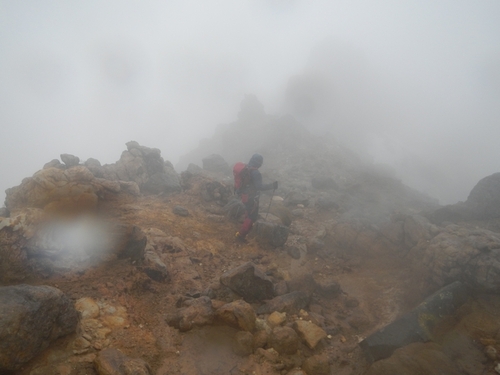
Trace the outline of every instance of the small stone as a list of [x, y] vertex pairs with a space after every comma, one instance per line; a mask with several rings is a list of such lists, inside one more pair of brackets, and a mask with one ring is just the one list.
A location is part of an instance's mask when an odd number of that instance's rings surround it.
[[76, 301], [75, 305], [75, 309], [80, 312], [82, 319], [93, 319], [98, 317], [100, 313], [100, 310], [98, 304], [92, 298], [88, 297], [84, 297]]
[[485, 349], [485, 353], [488, 358], [492, 360], [496, 360], [497, 358], [497, 350], [492, 346], [487, 346]]
[[313, 323], [306, 321], [302, 320], [298, 320], [294, 322], [294, 327], [297, 331], [300, 336], [305, 342], [309, 348], [314, 349], [321, 340], [327, 337], [327, 335], [325, 331]]
[[189, 216], [189, 211], [185, 208], [181, 206], [175, 206], [173, 210], [173, 213], [179, 216], [181, 216], [185, 217]]
[[286, 312], [281, 313], [276, 311], [274, 311], [267, 319], [268, 323], [272, 326], [278, 326], [285, 322], [286, 320]]

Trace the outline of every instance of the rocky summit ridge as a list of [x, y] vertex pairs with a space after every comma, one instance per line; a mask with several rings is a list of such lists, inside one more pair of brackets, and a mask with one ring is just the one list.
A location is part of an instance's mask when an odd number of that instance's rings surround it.
[[[442, 207], [436, 201], [408, 187], [384, 169], [362, 160], [330, 137], [315, 137], [291, 117], [268, 116], [255, 97], [249, 96], [243, 101], [237, 122], [219, 127], [214, 136], [183, 157], [176, 169], [155, 149], [130, 141], [116, 163], [105, 165], [94, 159], [83, 161], [69, 153], [45, 164], [42, 169], [6, 191], [5, 207], [0, 211], [0, 373], [35, 375], [125, 374], [289, 374], [400, 374], [481, 374], [497, 372], [500, 341], [497, 312], [500, 305], [500, 254], [498, 173], [480, 181], [466, 202]], [[231, 166], [237, 161], [246, 161], [255, 151], [264, 155], [263, 177], [266, 181], [279, 180], [279, 190], [261, 195], [261, 216], [245, 245], [233, 240], [241, 218], [232, 190]], [[400, 341], [383, 336], [385, 326], [396, 327]], [[461, 296], [449, 301], [439, 296], [456, 292]]]

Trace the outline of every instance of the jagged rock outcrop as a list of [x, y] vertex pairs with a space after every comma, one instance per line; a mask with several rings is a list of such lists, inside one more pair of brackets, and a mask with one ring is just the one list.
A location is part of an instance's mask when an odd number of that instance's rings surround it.
[[459, 202], [452, 205], [448, 205], [427, 213], [427, 217], [434, 223], [439, 224], [446, 222], [451, 222], [456, 223], [474, 220], [486, 220], [500, 218], [500, 172], [483, 178], [474, 186], [465, 202]]
[[78, 322], [78, 314], [70, 300], [58, 289], [47, 286], [16, 285], [16, 286], [0, 287], [0, 371], [17, 370], [47, 347], [53, 341], [62, 336], [75, 332]]
[[243, 297], [246, 301], [251, 302], [259, 301], [271, 298], [274, 296], [274, 287], [271, 279], [267, 276], [251, 262], [248, 262], [234, 269], [229, 270], [219, 277], [221, 284], [226, 286]]
[[43, 169], [35, 173], [32, 177], [24, 179], [21, 185], [6, 190], [6, 198], [5, 205], [11, 211], [22, 208], [29, 207], [41, 208], [53, 212], [81, 212], [95, 209], [100, 201], [121, 193], [137, 195], [141, 192], [147, 194], [154, 194], [178, 192], [182, 190], [180, 177], [175, 171], [171, 163], [163, 161], [160, 150], [144, 147], [133, 141], [127, 143], [127, 149], [116, 163], [102, 166], [97, 159], [89, 159], [83, 165], [79, 165], [79, 157], [67, 154], [61, 155], [65, 162], [64, 166], [56, 160], [46, 164]]
[[465, 203], [476, 215], [478, 218], [483, 219], [496, 218], [500, 217], [500, 173], [495, 173], [480, 180], [471, 191]]

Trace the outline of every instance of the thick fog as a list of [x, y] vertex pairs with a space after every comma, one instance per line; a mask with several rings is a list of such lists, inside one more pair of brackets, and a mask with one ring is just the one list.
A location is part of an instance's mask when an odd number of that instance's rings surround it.
[[478, 179], [499, 171], [500, 146], [500, 1], [496, 0], [422, 0], [338, 1], [334, 0], [160, 1], [100, 1], [0, 0], [0, 51], [1, 201], [5, 189], [16, 185], [62, 153], [74, 154], [82, 160], [92, 157], [109, 164], [117, 161], [129, 140], [160, 149], [163, 157], [175, 165], [179, 157], [194, 148], [202, 138], [210, 137], [218, 124], [235, 121], [243, 94], [255, 93], [269, 114], [292, 113], [315, 133], [331, 133], [340, 141], [376, 163], [386, 164], [407, 184], [440, 199], [443, 204], [464, 200]]

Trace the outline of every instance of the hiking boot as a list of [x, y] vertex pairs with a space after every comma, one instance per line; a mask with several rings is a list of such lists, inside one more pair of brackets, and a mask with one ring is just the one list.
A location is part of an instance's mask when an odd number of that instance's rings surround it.
[[237, 241], [238, 242], [243, 243], [247, 243], [247, 241], [244, 236], [243, 236], [238, 232], [235, 233], [235, 238]]

